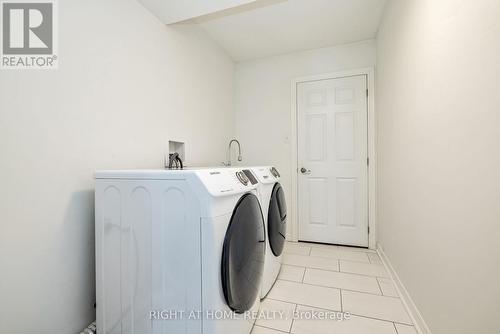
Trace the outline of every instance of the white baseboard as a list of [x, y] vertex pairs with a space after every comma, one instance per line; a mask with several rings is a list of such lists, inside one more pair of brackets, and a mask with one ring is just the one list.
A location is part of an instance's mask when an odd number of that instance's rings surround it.
[[391, 263], [380, 244], [377, 244], [377, 251], [382, 260], [384, 265], [390, 274], [394, 282], [395, 282], [396, 288], [401, 298], [403, 303], [407, 310], [411, 319], [414, 324], [415, 328], [419, 334], [432, 334], [424, 319], [412, 299], [410, 295], [397, 274], [393, 267]]

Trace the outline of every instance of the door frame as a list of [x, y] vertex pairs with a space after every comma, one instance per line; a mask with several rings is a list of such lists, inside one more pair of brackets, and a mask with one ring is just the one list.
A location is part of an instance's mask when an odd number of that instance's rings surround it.
[[362, 68], [321, 74], [295, 78], [291, 80], [291, 159], [292, 163], [291, 178], [291, 241], [298, 241], [299, 226], [298, 219], [298, 129], [297, 87], [299, 83], [314, 81], [324, 80], [363, 75], [367, 76], [368, 99], [367, 103], [368, 127], [368, 156], [369, 160], [368, 171], [367, 193], [368, 197], [368, 207], [369, 249], [376, 249], [376, 196], [377, 192], [376, 187], [377, 164], [376, 149], [376, 124], [375, 101], [375, 71], [373, 67]]

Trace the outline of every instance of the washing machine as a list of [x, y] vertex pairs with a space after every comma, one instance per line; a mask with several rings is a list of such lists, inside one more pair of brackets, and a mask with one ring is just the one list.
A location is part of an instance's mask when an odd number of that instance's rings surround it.
[[[286, 202], [283, 188], [279, 182], [280, 178], [280, 174], [276, 168], [271, 166], [264, 167], [253, 167], [243, 170], [250, 179], [252, 174], [258, 181], [258, 193], [265, 220], [266, 234], [266, 249], [264, 271], [260, 295], [262, 300], [267, 295], [275, 282], [281, 269], [282, 257], [283, 250], [286, 238], [287, 212]], [[247, 172], [250, 171], [251, 175]]]
[[255, 186], [241, 170], [230, 168], [225, 169], [96, 171], [95, 200], [97, 327], [98, 334], [157, 333], [249, 334], [254, 321], [249, 312], [256, 312], [259, 307], [265, 256], [265, 237], [264, 220]]

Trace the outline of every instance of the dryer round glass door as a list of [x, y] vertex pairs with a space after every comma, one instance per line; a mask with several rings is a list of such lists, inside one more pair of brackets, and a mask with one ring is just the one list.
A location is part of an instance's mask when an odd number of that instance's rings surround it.
[[287, 219], [287, 210], [284, 192], [280, 184], [276, 183], [273, 189], [269, 205], [268, 218], [268, 235], [270, 247], [275, 256], [279, 256], [282, 254], [285, 242]]
[[265, 256], [265, 242], [264, 221], [260, 205], [256, 196], [252, 194], [246, 194], [240, 199], [235, 208], [224, 240], [222, 259], [222, 286], [225, 299], [228, 306], [237, 313], [243, 313], [251, 308], [259, 296]]

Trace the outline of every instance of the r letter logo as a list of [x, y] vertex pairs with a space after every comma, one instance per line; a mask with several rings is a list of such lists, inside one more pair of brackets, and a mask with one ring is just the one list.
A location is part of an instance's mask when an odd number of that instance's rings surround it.
[[2, 14], [2, 55], [1, 67], [4, 69], [57, 68], [57, 57], [55, 53], [55, 39], [56, 25], [54, 11], [55, 3], [52, 1], [34, 2], [24, 2], [13, 0], [4, 0], [1, 2]]

